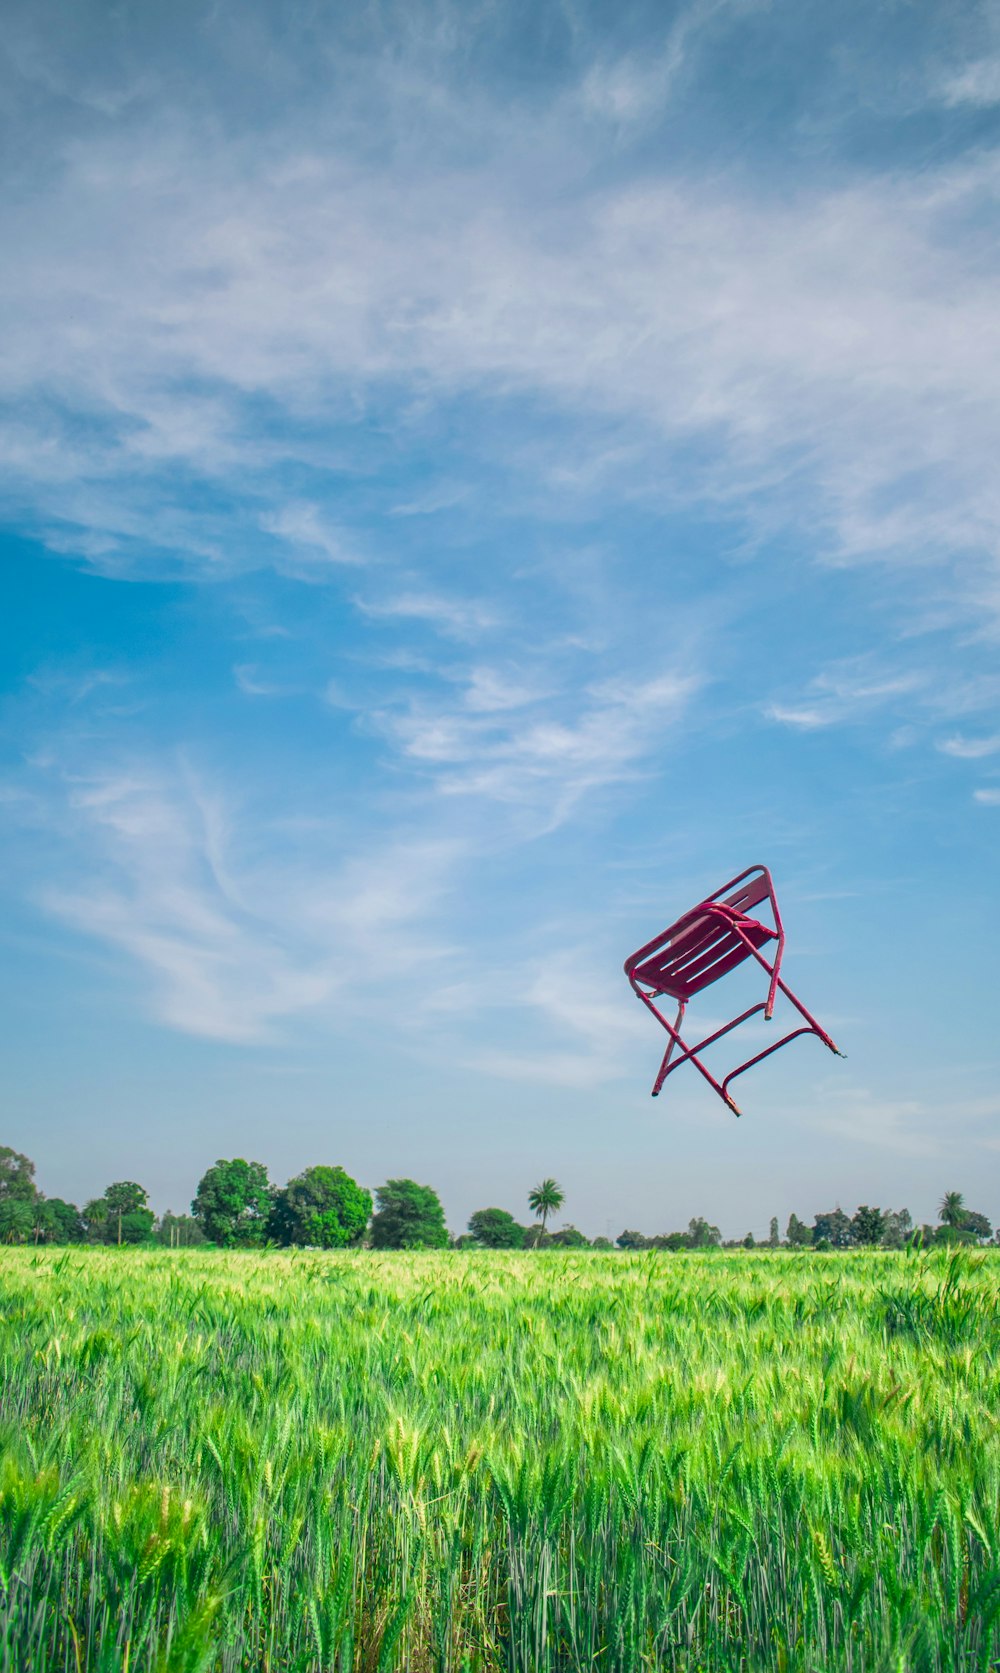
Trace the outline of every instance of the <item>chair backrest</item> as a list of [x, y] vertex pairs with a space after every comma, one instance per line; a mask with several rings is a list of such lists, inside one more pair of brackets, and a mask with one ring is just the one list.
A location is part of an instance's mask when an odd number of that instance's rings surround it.
[[723, 903], [742, 913], [746, 913], [753, 907], [768, 899], [773, 900], [773, 891], [769, 876], [765, 873], [747, 880], [732, 894], [724, 896]]
[[[687, 965], [686, 976], [704, 986], [702, 979], [708, 968], [719, 960], [713, 980], [746, 955], [738, 952], [738, 945], [727, 926], [710, 913], [702, 914], [696, 906], [625, 961], [626, 975], [651, 983], [671, 969], [678, 974]], [[780, 916], [769, 871], [760, 864], [731, 879], [698, 905], [714, 903], [744, 916], [765, 901], [771, 904], [778, 936], [782, 934]], [[752, 937], [757, 945], [775, 933], [766, 928]]]

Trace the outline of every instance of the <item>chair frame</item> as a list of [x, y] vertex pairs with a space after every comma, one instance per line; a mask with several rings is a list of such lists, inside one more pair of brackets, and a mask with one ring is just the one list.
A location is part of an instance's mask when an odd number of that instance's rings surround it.
[[[812, 1033], [836, 1055], [844, 1057], [826, 1031], [780, 977], [785, 935], [770, 870], [756, 864], [728, 881], [626, 960], [624, 970], [635, 993], [671, 1037], [652, 1088], [652, 1097], [658, 1096], [667, 1077], [685, 1062], [690, 1060], [729, 1109], [738, 1116], [742, 1113], [728, 1091], [732, 1081], [794, 1039]], [[687, 1044], [679, 1031], [691, 996], [745, 962], [751, 956], [769, 976], [768, 996], [692, 1046]], [[659, 986], [652, 975], [643, 975], [640, 967], [705, 919], [736, 938], [714, 975], [710, 968], [686, 997], [672, 989], [669, 981]], [[698, 1054], [761, 1011], [767, 1021], [771, 1020], [779, 990], [806, 1021], [733, 1069], [719, 1082]], [[746, 907], [769, 903], [774, 919], [774, 929], [747, 916]], [[672, 1024], [653, 1001], [666, 992], [680, 1002]], [[744, 926], [777, 943], [772, 962], [765, 957]]]

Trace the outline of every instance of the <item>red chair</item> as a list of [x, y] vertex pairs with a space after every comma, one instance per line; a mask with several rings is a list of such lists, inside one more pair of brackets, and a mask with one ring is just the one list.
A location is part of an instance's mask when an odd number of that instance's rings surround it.
[[[765, 866], [753, 866], [725, 884], [626, 960], [624, 970], [633, 989], [671, 1038], [652, 1089], [652, 1097], [658, 1095], [668, 1075], [689, 1059], [736, 1116], [741, 1113], [728, 1091], [731, 1081], [800, 1035], [815, 1034], [836, 1056], [844, 1055], [779, 976], [785, 938], [771, 875]], [[756, 1003], [692, 1047], [686, 1044], [679, 1031], [689, 1000], [752, 957], [769, 976], [767, 999]], [[720, 1084], [701, 1060], [698, 1054], [759, 1011], [770, 1021], [779, 988], [806, 1022], [729, 1072]], [[672, 1025], [653, 1001], [665, 994], [679, 1003]], [[748, 913], [763, 903], [770, 907], [774, 928]], [[763, 954], [765, 946], [774, 953], [772, 963]]]

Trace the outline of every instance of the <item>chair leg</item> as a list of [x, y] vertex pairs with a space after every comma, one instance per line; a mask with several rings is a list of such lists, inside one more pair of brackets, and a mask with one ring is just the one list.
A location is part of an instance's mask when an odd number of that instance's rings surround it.
[[839, 1056], [847, 1055], [840, 1053], [825, 1034], [813, 1026], [804, 1026], [790, 1032], [763, 1050], [729, 1072], [722, 1083], [728, 1101], [728, 1086], [732, 1080], [760, 1062], [792, 1040], [801, 1036], [811, 1034], [821, 1039]]
[[780, 969], [785, 937], [780, 933], [774, 964], [770, 963], [742, 932], [737, 925], [734, 931], [744, 943], [756, 961], [768, 974], [770, 979], [768, 997], [764, 1011], [765, 1020], [771, 1020], [777, 991], [781, 991], [805, 1019], [810, 1028], [835, 1055], [845, 1057], [819, 1022], [811, 1014], [780, 977]]
[[835, 1055], [846, 1058], [846, 1054], [839, 1050], [827, 1032], [822, 1026], [808, 1011], [804, 1005], [792, 992], [782, 980], [778, 979], [777, 985], [785, 996], [805, 1019], [810, 1028]]
[[[637, 984], [633, 983], [633, 990], [670, 1036], [670, 1041], [652, 1089], [651, 1096], [658, 1096], [668, 1075], [684, 1061], [690, 1061], [732, 1112], [739, 1116], [741, 1111], [725, 1089], [700, 1060], [697, 1053], [761, 1008], [759, 1004], [693, 1048], [687, 1046], [678, 1030], [686, 1010], [686, 1001], [680, 1002], [674, 1024], [670, 1023], [653, 1001]], [[676, 1062], [672, 1061], [675, 1046], [681, 1047], [681, 1053]]]
[[652, 1091], [652, 1096], [658, 1096], [669, 1071], [670, 1062], [677, 1043], [684, 1049], [684, 1043], [678, 1031], [683, 1020], [686, 1008], [686, 1001], [680, 1001], [673, 1026], [667, 1026], [670, 1037], [669, 1043], [661, 1063]]

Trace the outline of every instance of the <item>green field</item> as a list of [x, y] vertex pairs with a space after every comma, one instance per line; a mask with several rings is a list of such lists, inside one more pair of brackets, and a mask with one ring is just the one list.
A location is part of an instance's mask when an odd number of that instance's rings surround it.
[[0, 1256], [3, 1440], [0, 1473], [0, 1669], [38, 1673], [160, 1669], [374, 1670], [711, 1669], [989, 1669], [1000, 1656], [1000, 1257], [892, 1255], [237, 1254], [5, 1249]]

